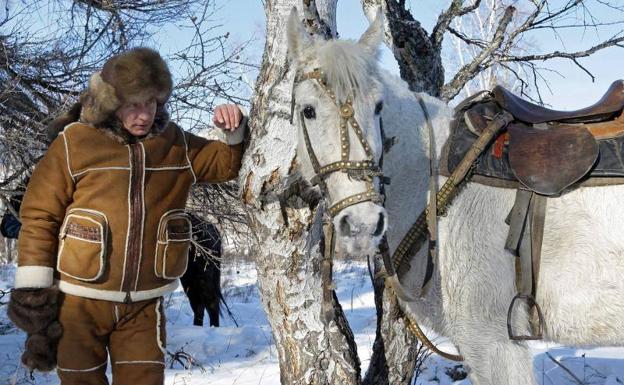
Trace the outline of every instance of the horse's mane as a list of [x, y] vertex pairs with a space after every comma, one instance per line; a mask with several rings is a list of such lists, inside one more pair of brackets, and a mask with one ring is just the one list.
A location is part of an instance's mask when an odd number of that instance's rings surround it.
[[373, 80], [377, 78], [377, 55], [354, 41], [344, 40], [333, 40], [321, 42], [316, 44], [314, 55], [318, 61], [320, 69], [324, 72], [328, 86], [332, 89], [339, 101], [344, 101], [348, 95], [356, 97], [367, 94], [371, 87]]

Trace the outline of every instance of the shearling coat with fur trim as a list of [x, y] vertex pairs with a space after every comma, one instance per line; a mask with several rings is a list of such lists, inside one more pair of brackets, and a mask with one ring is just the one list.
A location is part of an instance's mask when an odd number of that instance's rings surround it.
[[21, 207], [22, 229], [19, 240], [19, 259], [15, 287], [49, 287], [58, 279], [60, 291], [83, 297], [121, 302], [139, 301], [160, 296], [175, 289], [186, 268], [191, 229], [184, 210], [190, 188], [195, 182], [216, 183], [231, 180], [237, 176], [242, 159], [242, 135], [230, 135], [230, 145], [219, 141], [210, 141], [185, 132], [173, 123], [167, 123], [163, 132], [132, 143], [117, 140], [107, 131], [77, 122], [67, 126], [53, 142], [33, 173]]

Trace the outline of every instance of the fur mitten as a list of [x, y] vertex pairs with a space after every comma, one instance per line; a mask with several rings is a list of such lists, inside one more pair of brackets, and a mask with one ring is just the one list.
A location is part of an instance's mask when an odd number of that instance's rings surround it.
[[58, 302], [59, 292], [57, 287], [32, 289], [28, 288], [13, 289], [7, 311], [9, 318], [21, 329], [25, 331], [28, 335], [25, 345], [25, 351], [22, 356], [22, 363], [33, 370], [48, 371], [55, 369], [58, 342], [62, 334], [62, 328], [58, 320], [59, 307]]
[[59, 291], [57, 287], [52, 287], [48, 288], [21, 288], [12, 290], [7, 312], [9, 317], [15, 325], [29, 334], [39, 333], [45, 329], [54, 321], [58, 320], [58, 301]]

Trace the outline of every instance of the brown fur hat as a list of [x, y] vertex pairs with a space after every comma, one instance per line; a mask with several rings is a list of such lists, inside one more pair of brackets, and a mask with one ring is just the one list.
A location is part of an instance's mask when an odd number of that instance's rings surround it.
[[123, 128], [114, 113], [120, 106], [127, 102], [143, 101], [152, 97], [156, 99], [158, 106], [154, 124], [151, 135], [157, 135], [165, 129], [169, 118], [165, 105], [172, 91], [172, 78], [166, 63], [156, 51], [149, 48], [142, 47], [132, 49], [114, 56], [107, 61], [101, 71], [94, 74], [90, 79], [87, 91], [82, 94], [78, 102], [73, 105], [68, 111], [57, 117], [49, 123], [46, 132], [49, 143], [69, 124], [79, 120], [96, 127], [104, 129], [104, 133], [110, 133], [113, 138], [125, 143], [134, 140]]
[[158, 104], [162, 105], [166, 103], [172, 91], [172, 78], [166, 63], [154, 49], [139, 47], [127, 51], [114, 56], [107, 61], [101, 71], [92, 75], [86, 94], [81, 98], [82, 106], [80, 118], [85, 123], [96, 125], [106, 120], [123, 104], [148, 100], [151, 96], [155, 98]]

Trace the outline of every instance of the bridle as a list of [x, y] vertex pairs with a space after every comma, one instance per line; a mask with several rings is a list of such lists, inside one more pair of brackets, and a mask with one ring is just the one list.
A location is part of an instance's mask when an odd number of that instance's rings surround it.
[[[312, 147], [302, 110], [299, 113], [306, 149], [315, 173], [311, 183], [320, 187], [325, 197], [329, 197], [329, 192], [324, 178], [334, 172], [344, 172], [365, 182], [367, 187], [365, 192], [354, 194], [337, 202], [328, 209], [330, 216], [334, 217], [342, 210], [355, 204], [367, 201], [380, 204], [384, 204], [384, 184], [389, 184], [389, 179], [382, 175], [383, 149], [378, 164], [375, 163], [371, 148], [364, 138], [360, 127], [355, 118], [352, 102], [349, 96], [344, 103], [337, 101], [333, 91], [327, 86], [323, 72], [319, 68], [307, 73], [297, 73], [293, 86], [291, 105], [291, 124], [293, 118], [295, 105], [294, 92], [296, 85], [303, 80], [314, 79], [325, 92], [340, 111], [341, 160], [321, 167]], [[405, 250], [399, 249], [406, 253], [427, 229], [434, 229], [430, 235], [431, 243], [435, 244], [435, 221], [438, 211], [438, 201], [445, 201], [436, 196], [435, 189], [433, 156], [430, 156], [430, 178], [428, 210], [424, 212], [401, 242]], [[325, 240], [324, 255], [321, 268], [324, 283], [322, 312], [327, 322], [333, 319], [331, 272], [335, 241], [333, 223], [324, 227]], [[416, 321], [404, 313], [409, 330], [426, 346], [434, 352], [450, 360], [463, 361], [463, 356], [450, 354], [440, 351], [425, 335]], [[398, 279], [389, 253], [387, 241], [384, 236], [380, 249], [386, 269], [387, 278], [394, 278], [390, 283], [395, 290], [399, 289], [404, 295], [403, 300], [413, 301], [406, 293]], [[352, 128], [366, 155], [366, 160], [356, 161], [349, 159], [349, 126]], [[429, 115], [423, 99], [419, 97], [419, 103], [425, 116], [429, 134], [429, 153], [434, 154], [433, 129]], [[381, 194], [373, 190], [373, 177], [379, 177]], [[380, 116], [380, 126], [382, 145], [386, 142]], [[445, 184], [440, 193], [443, 199], [450, 188]], [[462, 164], [472, 164], [475, 159], [463, 159]], [[490, 140], [484, 136], [476, 142]], [[457, 180], [463, 180], [464, 175], [458, 175]], [[431, 251], [436, 249], [430, 249], [428, 256], [432, 257]], [[427, 216], [427, 211], [432, 213]]]
[[[303, 73], [299, 72], [295, 77], [291, 107], [291, 120], [293, 115], [295, 103], [294, 96], [294, 89], [297, 84], [304, 80], [314, 79], [325, 92], [340, 112], [340, 119], [339, 126], [341, 143], [340, 148], [341, 160], [321, 166], [319, 161], [312, 147], [303, 111], [299, 111], [299, 118], [301, 122], [304, 140], [307, 152], [315, 174], [311, 180], [312, 185], [318, 185], [325, 196], [329, 197], [329, 193], [325, 179], [329, 174], [336, 172], [345, 172], [352, 178], [363, 181], [366, 185], [366, 191], [351, 195], [330, 206], [328, 210], [331, 217], [335, 217], [341, 210], [356, 204], [368, 201], [378, 204], [383, 204], [384, 200], [382, 196], [374, 190], [373, 177], [379, 177], [381, 187], [386, 182], [381, 169], [383, 154], [378, 164], [374, 161], [374, 155], [370, 146], [364, 137], [360, 126], [355, 118], [352, 100], [350, 96], [343, 102], [338, 101], [332, 90], [327, 86], [324, 74], [319, 68], [309, 72]], [[349, 126], [360, 143], [366, 155], [366, 160], [350, 160], [349, 155], [350, 151]]]

